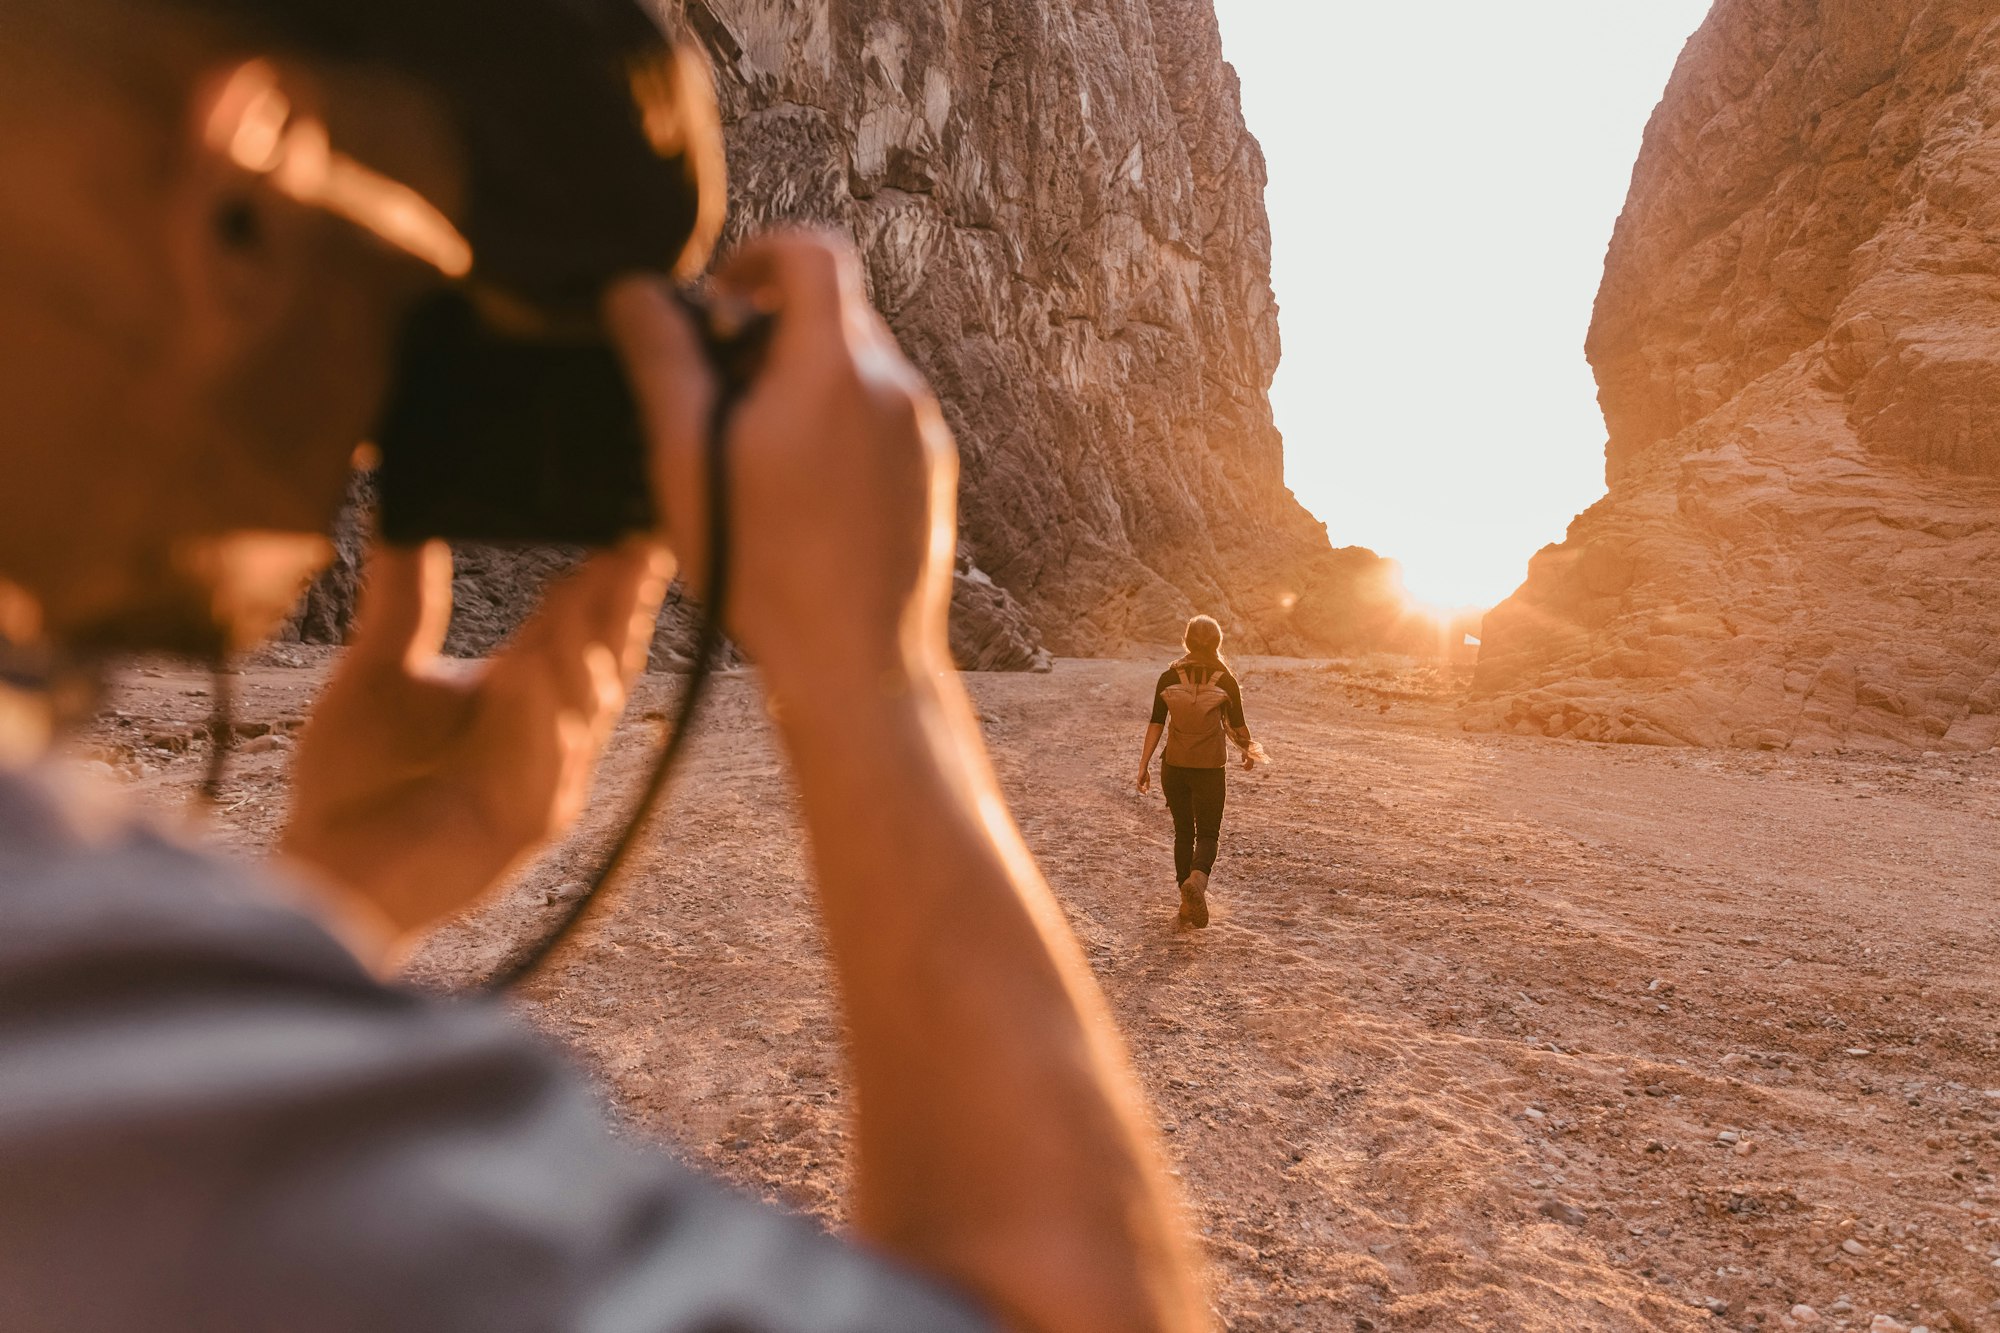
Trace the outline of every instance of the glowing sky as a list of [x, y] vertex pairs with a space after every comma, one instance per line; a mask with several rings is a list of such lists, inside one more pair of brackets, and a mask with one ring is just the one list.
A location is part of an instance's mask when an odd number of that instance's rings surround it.
[[1602, 493], [1603, 425], [1582, 347], [1606, 249], [1647, 121], [1685, 40], [1705, 16], [1709, 0], [1387, 0], [1218, 0], [1226, 55], [1241, 75], [1246, 116], [1268, 155], [1277, 294], [1286, 353], [1273, 393], [1292, 488], [1341, 544], [1362, 544], [1400, 561], [1413, 596], [1439, 608], [1494, 603], [1522, 582], [1528, 557]]

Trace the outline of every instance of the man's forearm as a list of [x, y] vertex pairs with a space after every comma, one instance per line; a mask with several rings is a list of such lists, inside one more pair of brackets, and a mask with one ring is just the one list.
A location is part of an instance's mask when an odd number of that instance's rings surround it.
[[856, 1221], [873, 1240], [975, 1292], [1017, 1328], [1039, 1330], [1190, 1330], [1204, 1326], [1203, 1304], [1122, 1046], [1062, 916], [1004, 808], [956, 677], [919, 672], [904, 684], [813, 682], [810, 703], [780, 696], [780, 717], [797, 769], [819, 874], [827, 936], [847, 1013], [858, 1103]]

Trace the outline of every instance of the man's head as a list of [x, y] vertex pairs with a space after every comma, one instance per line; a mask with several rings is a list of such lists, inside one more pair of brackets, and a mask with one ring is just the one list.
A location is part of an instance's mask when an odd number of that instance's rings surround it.
[[519, 4], [520, 16], [455, 32], [438, 15], [489, 7], [296, 0], [11, 0], [0, 32], [0, 342], [0, 581], [33, 598], [47, 636], [80, 647], [142, 646], [213, 652], [265, 633], [318, 562], [358, 444], [369, 437], [390, 380], [403, 316], [419, 298], [458, 275], [392, 225], [292, 187], [297, 178], [240, 151], [259, 134], [246, 106], [315, 128], [304, 140], [421, 207], [466, 244], [477, 278], [538, 309], [588, 313], [600, 283], [618, 269], [664, 267], [713, 220], [644, 96], [643, 53], [667, 48], [658, 28], [627, 2]]

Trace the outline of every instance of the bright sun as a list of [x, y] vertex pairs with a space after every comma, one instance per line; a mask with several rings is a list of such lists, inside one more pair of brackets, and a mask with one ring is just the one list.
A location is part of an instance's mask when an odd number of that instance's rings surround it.
[[1271, 400], [1285, 440], [1286, 481], [1340, 544], [1362, 545], [1401, 563], [1411, 601], [1433, 608], [1491, 607], [1523, 582], [1530, 557], [1603, 493], [1604, 429], [1583, 347], [1605, 254], [1647, 123], [1681, 48], [1711, 0], [1541, 0], [1531, 5], [1455, 0], [1418, 5], [1299, 4], [1296, 0], [1218, 0], [1225, 55], [1239, 72], [1247, 121], [1264, 148], [1283, 354]]
[[1525, 578], [1526, 561], [1509, 550], [1509, 544], [1489, 533], [1474, 531], [1462, 533], [1440, 532], [1416, 549], [1383, 553], [1400, 565], [1404, 597], [1414, 605], [1433, 612], [1454, 614], [1489, 609], [1509, 597]]

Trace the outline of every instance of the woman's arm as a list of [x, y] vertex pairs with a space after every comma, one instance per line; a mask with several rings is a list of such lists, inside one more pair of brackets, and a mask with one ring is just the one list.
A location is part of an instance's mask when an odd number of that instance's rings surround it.
[[1225, 719], [1225, 733], [1237, 746], [1243, 754], [1242, 766], [1247, 772], [1264, 759], [1261, 747], [1255, 745], [1248, 727], [1242, 701], [1240, 684], [1232, 672], [1226, 672], [1222, 679], [1223, 687], [1229, 697], [1229, 706]]
[[1145, 792], [1149, 789], [1151, 763], [1164, 732], [1163, 724], [1151, 723], [1146, 730], [1142, 757], [1137, 777], [1136, 788], [1139, 792]]

